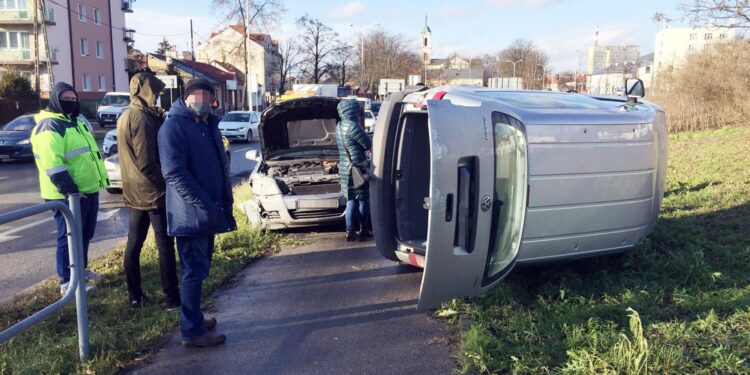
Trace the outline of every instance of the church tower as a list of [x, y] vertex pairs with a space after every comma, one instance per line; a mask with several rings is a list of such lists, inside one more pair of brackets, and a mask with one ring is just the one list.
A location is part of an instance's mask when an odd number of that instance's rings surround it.
[[431, 36], [431, 30], [428, 24], [427, 16], [426, 14], [424, 26], [422, 31], [421, 50], [421, 56], [424, 64], [430, 64], [432, 59]]

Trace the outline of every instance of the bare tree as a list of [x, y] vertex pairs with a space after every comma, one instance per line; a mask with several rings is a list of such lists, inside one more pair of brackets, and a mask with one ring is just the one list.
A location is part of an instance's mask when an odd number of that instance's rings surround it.
[[739, 28], [750, 29], [750, 1], [746, 0], [683, 0], [679, 6], [679, 8], [690, 21], [694, 25], [709, 25], [719, 27]]
[[[420, 58], [410, 47], [401, 34], [391, 34], [381, 30], [376, 30], [364, 36], [364, 49], [361, 41], [356, 44], [356, 66], [357, 72], [356, 77], [360, 77], [362, 67], [361, 63], [364, 59], [364, 82], [359, 83], [363, 91], [373, 91], [382, 78], [395, 78], [406, 79], [409, 74], [422, 74], [423, 65]], [[360, 56], [363, 49], [365, 56]]]
[[354, 56], [352, 46], [347, 44], [342, 44], [334, 53], [327, 65], [327, 69], [330, 79], [336, 81], [339, 86], [345, 86], [351, 77], [352, 76], [351, 61]]
[[299, 58], [300, 54], [299, 49], [295, 42], [291, 39], [290, 39], [279, 45], [279, 55], [273, 67], [274, 72], [280, 74], [280, 92], [282, 93], [287, 90], [288, 79], [298, 67], [300, 63]]
[[[523, 79], [524, 87], [528, 89], [538, 89], [542, 87], [542, 78], [544, 71], [548, 72], [552, 71], [548, 65], [545, 70], [544, 68], [549, 62], [548, 56], [542, 51], [531, 41], [522, 39], [518, 39], [509, 46], [496, 54], [494, 58], [489, 60], [491, 63], [492, 72], [499, 72], [501, 77], [512, 77], [514, 73], [514, 66], [512, 62], [516, 62], [515, 67], [515, 76]], [[489, 61], [485, 57], [484, 62]]]
[[331, 68], [328, 64], [329, 60], [342, 48], [338, 38], [338, 33], [317, 19], [306, 15], [297, 19], [297, 25], [302, 28], [302, 33], [299, 38], [301, 59], [301, 71], [303, 75], [309, 78], [312, 82], [317, 84], [321, 81]]

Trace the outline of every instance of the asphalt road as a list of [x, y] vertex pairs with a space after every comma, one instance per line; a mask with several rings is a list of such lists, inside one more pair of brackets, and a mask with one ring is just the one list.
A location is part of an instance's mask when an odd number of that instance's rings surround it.
[[[15, 295], [56, 274], [55, 267], [55, 243], [56, 231], [52, 213], [38, 215], [4, 225], [0, 225], [0, 305], [6, 302]], [[34, 161], [3, 161], [0, 165], [0, 214], [44, 202], [39, 195], [38, 177]], [[123, 241], [127, 233], [128, 216], [120, 195], [100, 191], [99, 219], [96, 232], [90, 247], [89, 254], [91, 259], [107, 254]], [[247, 161], [244, 156], [249, 149], [260, 149], [257, 141], [250, 144], [239, 143], [230, 145], [232, 156], [230, 171], [236, 180], [248, 175], [254, 166], [254, 162]], [[106, 132], [113, 129], [94, 126], [96, 139], [101, 140]]]
[[332, 228], [316, 233], [297, 234], [302, 246], [287, 245], [278, 253], [247, 267], [234, 278], [235, 282], [213, 297], [213, 308], [206, 314], [218, 319], [217, 331], [227, 334], [226, 344], [218, 347], [199, 349], [185, 349], [180, 346], [180, 334], [175, 330], [166, 338], [165, 344], [143, 365], [128, 372], [137, 375], [264, 374], [450, 374], [454, 372], [456, 348], [451, 341], [451, 328], [432, 318], [430, 312], [417, 311], [416, 306], [422, 274], [421, 270], [383, 258], [371, 243], [351, 243], [344, 240], [343, 228]]

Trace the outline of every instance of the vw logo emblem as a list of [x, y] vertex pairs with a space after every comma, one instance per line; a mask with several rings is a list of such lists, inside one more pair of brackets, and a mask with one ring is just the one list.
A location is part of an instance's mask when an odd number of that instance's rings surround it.
[[481, 207], [482, 211], [485, 212], [489, 211], [492, 206], [492, 199], [487, 195], [486, 195], [482, 198]]

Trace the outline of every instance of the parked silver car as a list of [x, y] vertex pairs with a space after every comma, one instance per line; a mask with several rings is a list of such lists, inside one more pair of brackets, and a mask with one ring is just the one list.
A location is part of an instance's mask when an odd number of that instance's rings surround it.
[[343, 222], [345, 203], [340, 197], [340, 178], [338, 172], [339, 156], [334, 132], [338, 121], [337, 105], [340, 99], [325, 97], [309, 97], [289, 100], [274, 104], [262, 114], [259, 129], [261, 155], [254, 151], [248, 152], [248, 159], [258, 161], [250, 177], [253, 199], [241, 204], [253, 224], [271, 229], [278, 229], [311, 226]]
[[517, 264], [595, 256], [628, 250], [654, 230], [664, 191], [667, 160], [667, 135], [665, 114], [659, 107], [637, 100], [644, 95], [640, 80], [629, 80], [625, 88], [630, 97], [592, 97], [584, 95], [535, 91], [506, 91], [468, 86], [451, 86], [392, 94], [380, 111], [374, 137], [371, 200], [374, 233], [378, 250], [387, 258], [424, 268], [418, 307], [423, 309], [435, 307], [449, 298], [478, 295], [499, 283]]

